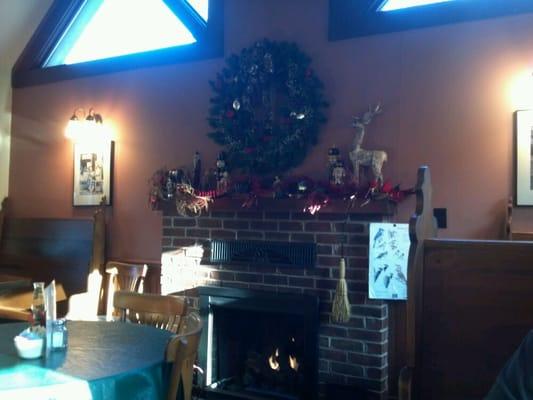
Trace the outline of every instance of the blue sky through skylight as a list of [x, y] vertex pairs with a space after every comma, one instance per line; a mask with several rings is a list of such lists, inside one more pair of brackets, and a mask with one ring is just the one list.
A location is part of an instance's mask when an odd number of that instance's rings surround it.
[[414, 7], [426, 5], [437, 3], [449, 2], [455, 0], [386, 0], [378, 10], [383, 12], [396, 10], [401, 9]]
[[209, 0], [186, 0], [205, 21], [209, 20], [208, 19], [208, 8]]
[[194, 43], [196, 39], [184, 25], [165, 4], [162, 0], [105, 0], [98, 9], [66, 56], [63, 64], [73, 64], [82, 62], [107, 58]]

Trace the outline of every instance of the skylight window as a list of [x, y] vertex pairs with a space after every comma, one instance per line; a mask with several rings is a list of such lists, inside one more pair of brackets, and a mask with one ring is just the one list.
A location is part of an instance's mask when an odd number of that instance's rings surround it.
[[187, 0], [187, 1], [193, 8], [202, 18], [205, 21], [209, 20], [208, 19], [208, 8], [209, 0]]
[[378, 9], [380, 11], [385, 12], [415, 7], [422, 6], [439, 3], [449, 2], [455, 0], [385, 0], [382, 4]]
[[[77, 38], [73, 40], [66, 35], [67, 40], [62, 40], [45, 65], [50, 66], [66, 64], [72, 64], [108, 58], [195, 43], [196, 40], [192, 34], [162, 0], [104, 0], [87, 23]], [[196, 0], [198, 8], [202, 6], [203, 0]], [[65, 49], [69, 44], [70, 48]]]

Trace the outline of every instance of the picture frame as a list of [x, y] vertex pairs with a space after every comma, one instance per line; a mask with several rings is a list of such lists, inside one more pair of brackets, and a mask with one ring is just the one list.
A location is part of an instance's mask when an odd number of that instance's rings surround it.
[[73, 206], [99, 206], [105, 195], [105, 205], [111, 205], [112, 195], [112, 170], [114, 147], [114, 141], [106, 141], [104, 142], [79, 142], [74, 144], [74, 162], [73, 185]]
[[520, 110], [515, 112], [515, 202], [516, 206], [533, 206], [533, 160], [532, 156], [533, 150], [533, 110]]

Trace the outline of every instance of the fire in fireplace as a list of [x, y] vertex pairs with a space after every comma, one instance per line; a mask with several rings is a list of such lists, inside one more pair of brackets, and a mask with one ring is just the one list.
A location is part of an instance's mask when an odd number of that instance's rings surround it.
[[205, 287], [200, 289], [200, 299], [201, 313], [207, 315], [208, 328], [204, 333], [205, 337], [200, 347], [200, 361], [206, 372], [205, 383], [208, 398], [279, 399], [295, 400], [316, 398], [318, 302], [316, 297], [223, 288]]

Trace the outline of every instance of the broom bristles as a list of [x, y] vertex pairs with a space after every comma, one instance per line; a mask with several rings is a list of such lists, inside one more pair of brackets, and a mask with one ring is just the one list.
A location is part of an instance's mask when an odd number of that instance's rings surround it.
[[337, 284], [336, 289], [332, 310], [332, 315], [334, 322], [345, 323], [349, 321], [351, 312], [350, 307], [348, 296], [347, 284], [345, 278], [345, 260], [342, 258], [340, 262], [339, 280]]
[[344, 323], [349, 321], [350, 317], [350, 306], [348, 297], [347, 292], [347, 286], [345, 280], [340, 280], [337, 284], [335, 296], [334, 298], [332, 312], [334, 321]]

